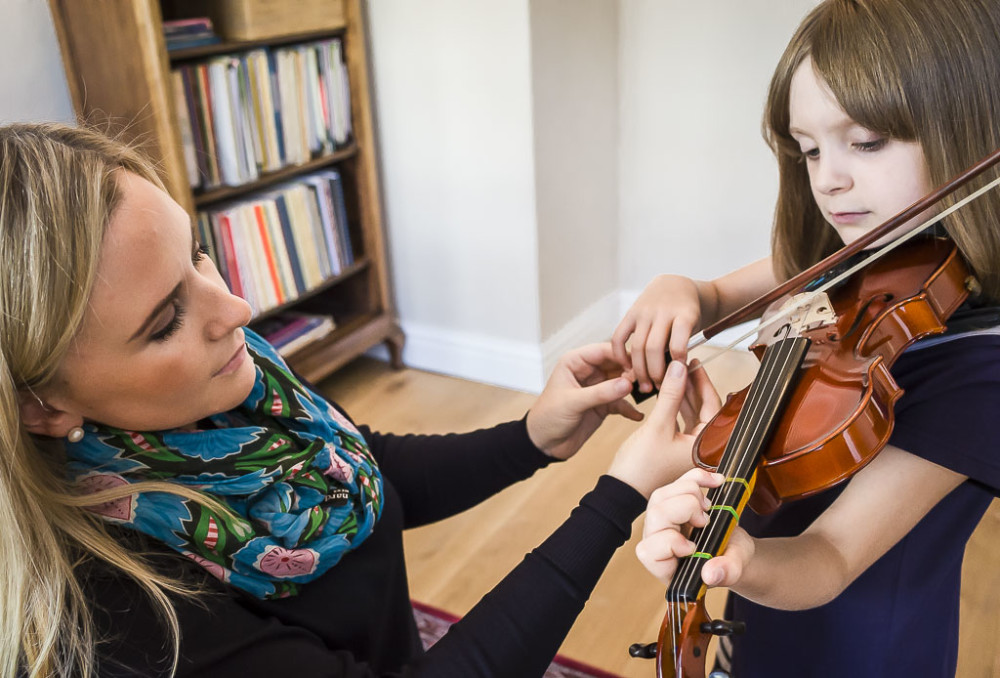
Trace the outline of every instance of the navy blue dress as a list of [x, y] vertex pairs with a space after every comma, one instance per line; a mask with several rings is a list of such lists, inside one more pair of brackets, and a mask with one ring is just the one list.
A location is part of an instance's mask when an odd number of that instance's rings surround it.
[[[889, 443], [970, 478], [945, 497], [899, 542], [830, 603], [810, 610], [789, 612], [764, 608], [731, 593], [726, 618], [746, 621], [747, 632], [733, 640], [733, 678], [829, 678], [954, 677], [957, 660], [961, 571], [966, 543], [1000, 487], [1000, 335], [991, 331], [931, 339], [918, 343], [898, 359], [891, 372], [905, 392], [896, 405], [896, 425]], [[755, 537], [797, 536], [839, 495], [842, 487], [786, 505], [768, 517], [746, 512], [740, 524]]]

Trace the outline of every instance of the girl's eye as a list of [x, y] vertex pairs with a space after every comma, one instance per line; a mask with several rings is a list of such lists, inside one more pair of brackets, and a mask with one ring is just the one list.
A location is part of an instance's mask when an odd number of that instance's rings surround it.
[[174, 315], [164, 328], [157, 331], [150, 336], [153, 341], [161, 342], [165, 341], [177, 331], [182, 325], [185, 308], [175, 299], [172, 304], [174, 309]]
[[818, 148], [812, 148], [814, 149], [803, 150], [802, 153], [803, 157], [809, 160], [814, 160], [819, 158], [820, 153]]
[[855, 147], [859, 150], [865, 152], [874, 152], [880, 150], [887, 144], [887, 138], [880, 138], [872, 141], [855, 143]]

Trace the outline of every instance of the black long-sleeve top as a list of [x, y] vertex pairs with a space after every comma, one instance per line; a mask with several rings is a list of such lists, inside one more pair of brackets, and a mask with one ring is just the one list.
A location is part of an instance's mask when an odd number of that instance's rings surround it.
[[[437, 436], [385, 436], [360, 427], [383, 471], [385, 500], [382, 517], [370, 537], [321, 577], [303, 586], [296, 597], [263, 601], [221, 583], [196, 566], [160, 547], [148, 545], [158, 563], [207, 590], [196, 599], [173, 598], [182, 634], [177, 676], [292, 676], [296, 678], [381, 676], [488, 677], [528, 678], [543, 675], [615, 550], [629, 538], [632, 523], [646, 505], [641, 494], [610, 476], [602, 476], [560, 527], [492, 590], [429, 651], [423, 652], [411, 610], [403, 551], [402, 530], [439, 520], [469, 508], [545, 466], [551, 460], [532, 445], [523, 419], [472, 433]], [[161, 676], [168, 672], [172, 655], [167, 633], [147, 596], [127, 577], [93, 566], [85, 570], [85, 587], [94, 603], [93, 616], [104, 643], [99, 646], [100, 674], [110, 676]]]

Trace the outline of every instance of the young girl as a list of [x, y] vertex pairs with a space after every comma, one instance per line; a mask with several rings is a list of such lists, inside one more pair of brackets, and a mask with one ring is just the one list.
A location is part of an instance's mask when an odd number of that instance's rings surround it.
[[[896, 425], [887, 447], [849, 482], [761, 517], [745, 512], [725, 554], [704, 564], [705, 584], [732, 588], [726, 617], [746, 622], [747, 632], [732, 639], [733, 678], [800, 676], [954, 676], [957, 658], [961, 566], [966, 542], [1000, 487], [1000, 433], [994, 423], [1000, 407], [1000, 337], [994, 305], [1000, 296], [1000, 193], [992, 191], [944, 220], [944, 229], [957, 244], [983, 290], [950, 319], [948, 334], [917, 342], [896, 361], [891, 373], [905, 392], [895, 406]], [[1000, 5], [993, 0], [824, 0], [807, 16], [783, 54], [771, 84], [764, 117], [765, 134], [779, 160], [780, 186], [770, 258], [708, 283], [664, 276], [653, 281], [615, 331], [615, 352], [627, 364], [625, 340], [632, 333], [631, 364], [647, 391], [662, 378], [665, 348], [676, 358], [684, 356], [689, 335], [869, 231], [963, 169], [1000, 147]], [[721, 483], [718, 474], [695, 471], [652, 495], [638, 556], [652, 573], [669, 583], [677, 558], [694, 552], [685, 527], [706, 524], [702, 492]], [[983, 180], [943, 202], [944, 208], [983, 184]]]
[[[192, 233], [189, 215], [164, 192], [151, 165], [129, 149], [92, 131], [53, 125], [13, 125], [0, 128], [0, 530], [0, 675], [359, 676], [540, 676], [654, 487], [678, 476], [689, 460], [665, 457], [657, 447], [663, 436], [685, 438], [674, 426], [686, 379], [666, 380], [668, 394], [565, 523], [424, 655], [409, 604], [400, 530], [456, 514], [555, 460], [572, 457], [609, 412], [636, 419], [642, 416], [622, 400], [630, 384], [611, 360], [611, 345], [588, 346], [565, 356], [525, 419], [462, 435], [397, 437], [359, 427], [295, 376], [269, 345], [244, 326], [251, 318], [248, 304], [230, 293]], [[707, 397], [712, 388], [704, 378], [696, 387]]]

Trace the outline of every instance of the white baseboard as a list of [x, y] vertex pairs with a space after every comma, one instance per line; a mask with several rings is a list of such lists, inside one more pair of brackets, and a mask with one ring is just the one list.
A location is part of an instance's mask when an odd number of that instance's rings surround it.
[[[406, 337], [403, 353], [403, 363], [410, 367], [532, 393], [539, 393], [544, 386], [545, 381], [561, 355], [571, 349], [591, 342], [608, 340], [619, 318], [620, 295], [615, 291], [591, 305], [541, 344], [505, 340], [474, 333], [460, 332], [402, 322], [401, 326]], [[390, 355], [384, 346], [379, 345], [369, 351], [367, 355], [387, 361]]]
[[572, 349], [586, 344], [609, 340], [621, 317], [620, 308], [621, 304], [620, 293], [616, 291], [608, 294], [587, 308], [542, 343], [541, 352], [543, 363], [543, 372], [547, 378], [562, 355]]
[[[571, 349], [589, 343], [608, 340], [623, 315], [638, 295], [637, 291], [611, 292], [584, 310], [558, 331], [539, 344], [501, 339], [474, 333], [456, 331], [401, 322], [406, 337], [403, 353], [403, 363], [409, 367], [532, 393], [539, 393], [560, 356]], [[738, 337], [745, 325], [725, 331], [708, 342], [716, 346], [724, 345], [730, 337]], [[382, 344], [368, 351], [368, 355], [383, 360], [389, 360], [388, 352]], [[738, 345], [745, 348], [749, 340]]]
[[[454, 331], [402, 322], [401, 326], [405, 336], [403, 363], [409, 367], [538, 394], [544, 384], [541, 353], [537, 344], [500, 339], [479, 334]], [[388, 361], [388, 352], [382, 344], [369, 351], [367, 355]]]

